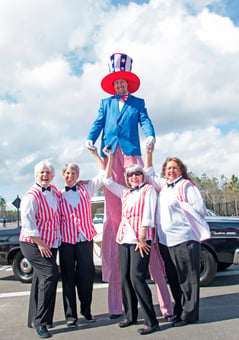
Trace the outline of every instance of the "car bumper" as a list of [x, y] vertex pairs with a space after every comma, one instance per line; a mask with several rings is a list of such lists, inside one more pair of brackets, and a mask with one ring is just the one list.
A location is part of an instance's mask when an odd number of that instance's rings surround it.
[[239, 249], [236, 249], [234, 253], [233, 262], [233, 264], [239, 264]]

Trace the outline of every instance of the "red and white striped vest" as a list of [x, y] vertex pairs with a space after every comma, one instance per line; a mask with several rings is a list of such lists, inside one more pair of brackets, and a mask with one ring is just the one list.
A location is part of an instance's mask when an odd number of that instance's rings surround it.
[[[52, 192], [57, 200], [57, 210], [55, 211], [49, 206], [40, 188], [32, 187], [25, 195], [33, 195], [35, 199], [38, 206], [38, 211], [36, 215], [36, 224], [39, 229], [40, 237], [50, 248], [54, 245], [57, 239], [58, 235], [57, 231], [60, 225], [60, 200], [61, 194], [54, 185], [50, 184]], [[24, 229], [22, 227], [19, 239], [21, 241], [27, 242], [34, 243], [31, 238], [26, 236]]]
[[[136, 201], [134, 206], [128, 208], [127, 204], [127, 200], [130, 193], [130, 189], [128, 189], [124, 195], [122, 202], [122, 216], [120, 225], [117, 234], [117, 240], [119, 243], [122, 239], [126, 229], [127, 225], [131, 226], [135, 232], [136, 236], [137, 239], [138, 237], [142, 219], [143, 218], [143, 214], [145, 202], [145, 197], [146, 193], [150, 186], [149, 184], [146, 184], [140, 192], [137, 201]], [[147, 239], [152, 239], [152, 232], [151, 228], [148, 228], [146, 235]]]
[[61, 206], [61, 213], [62, 217], [61, 224], [61, 241], [67, 243], [76, 244], [81, 230], [84, 234], [87, 240], [90, 242], [97, 233], [94, 227], [91, 216], [91, 204], [89, 195], [84, 185], [78, 185], [77, 188], [79, 192], [80, 200], [76, 208], [69, 204], [64, 197], [62, 197]]

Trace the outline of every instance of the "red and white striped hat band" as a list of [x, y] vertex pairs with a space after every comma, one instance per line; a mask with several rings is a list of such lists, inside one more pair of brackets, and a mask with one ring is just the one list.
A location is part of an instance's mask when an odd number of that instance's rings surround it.
[[114, 53], [110, 58], [109, 67], [109, 71], [110, 73], [102, 79], [101, 84], [102, 89], [106, 92], [110, 94], [116, 94], [116, 91], [114, 87], [114, 83], [116, 80], [123, 79], [127, 81], [128, 83], [128, 91], [129, 93], [133, 93], [137, 91], [140, 85], [140, 81], [138, 77], [133, 73], [131, 72], [133, 60], [128, 56], [126, 54], [118, 53]]

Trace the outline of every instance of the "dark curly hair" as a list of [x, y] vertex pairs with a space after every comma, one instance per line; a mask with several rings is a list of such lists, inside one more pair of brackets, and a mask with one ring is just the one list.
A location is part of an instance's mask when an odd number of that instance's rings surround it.
[[168, 157], [163, 164], [162, 169], [161, 175], [164, 176], [165, 176], [165, 173], [167, 165], [170, 161], [172, 161], [176, 162], [182, 173], [183, 178], [190, 180], [191, 180], [191, 179], [187, 173], [187, 168], [179, 158], [173, 157]]

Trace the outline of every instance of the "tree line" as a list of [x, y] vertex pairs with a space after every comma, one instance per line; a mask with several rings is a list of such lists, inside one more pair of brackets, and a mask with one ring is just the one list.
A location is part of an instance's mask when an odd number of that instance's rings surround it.
[[239, 181], [237, 176], [233, 174], [230, 179], [222, 175], [219, 179], [214, 177], [210, 178], [205, 173], [199, 177], [193, 175], [193, 173], [189, 173], [192, 180], [198, 187], [201, 193], [207, 208], [212, 210], [216, 213], [223, 216], [239, 216]]

